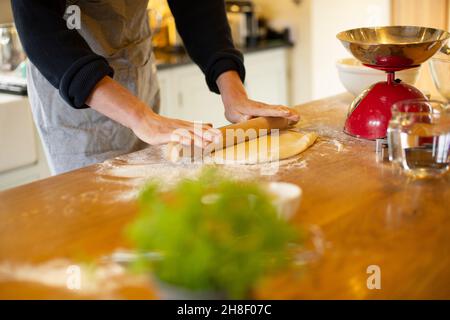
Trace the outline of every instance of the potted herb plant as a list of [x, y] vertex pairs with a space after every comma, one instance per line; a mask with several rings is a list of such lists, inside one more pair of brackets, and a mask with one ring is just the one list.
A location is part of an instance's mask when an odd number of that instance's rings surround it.
[[296, 239], [296, 233], [288, 223], [278, 216], [269, 196], [256, 183], [236, 181], [222, 177], [216, 170], [207, 170], [196, 180], [182, 180], [173, 190], [162, 192], [156, 182], [147, 186], [140, 196], [140, 211], [137, 217], [127, 228], [127, 235], [137, 250], [144, 252], [155, 251], [161, 253], [161, 259], [151, 262], [138, 260], [139, 269], [152, 273], [162, 298], [171, 299], [215, 299], [228, 298], [235, 299], [248, 298], [253, 286], [263, 277], [288, 263], [288, 244]]

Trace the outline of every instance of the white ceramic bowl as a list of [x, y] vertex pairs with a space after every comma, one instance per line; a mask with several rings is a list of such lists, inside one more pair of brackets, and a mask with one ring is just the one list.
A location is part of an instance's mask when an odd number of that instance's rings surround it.
[[[291, 183], [281, 182], [266, 182], [262, 184], [264, 189], [270, 197], [271, 201], [273, 205], [276, 209], [279, 216], [287, 220], [289, 220], [296, 212], [299, 207], [302, 194], [302, 189], [296, 185]], [[210, 204], [216, 202], [220, 195], [213, 193], [204, 196], [201, 201], [205, 204]]]
[[[339, 59], [336, 64], [341, 82], [348, 92], [352, 93], [354, 96], [358, 96], [363, 91], [375, 83], [382, 81], [386, 81], [387, 77], [385, 72], [364, 66], [357, 60], [353, 58]], [[406, 83], [414, 86], [420, 73], [420, 67], [401, 71], [396, 73], [396, 78], [401, 80]]]
[[273, 196], [272, 202], [278, 212], [279, 216], [287, 220], [291, 219], [295, 214], [299, 207], [302, 194], [302, 189], [294, 184], [282, 182], [271, 182], [267, 184], [267, 190], [269, 194]]

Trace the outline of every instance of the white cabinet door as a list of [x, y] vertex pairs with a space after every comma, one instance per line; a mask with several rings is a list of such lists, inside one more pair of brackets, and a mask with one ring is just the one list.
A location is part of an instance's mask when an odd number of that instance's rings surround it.
[[[192, 121], [199, 121], [212, 123], [216, 128], [229, 124], [224, 115], [224, 109], [220, 96], [209, 91], [202, 73], [196, 65], [191, 64], [163, 70], [159, 72], [159, 77], [161, 92], [161, 108], [160, 113], [165, 116], [175, 118]], [[287, 85], [288, 79], [287, 50], [283, 48], [260, 52], [245, 55], [247, 74], [246, 85], [249, 95], [253, 99], [268, 103], [287, 105], [289, 101]]]
[[252, 99], [272, 104], [277, 104], [288, 105], [288, 95], [287, 82], [288, 78], [287, 69], [287, 50], [283, 48], [279, 49], [262, 52], [252, 53], [245, 56], [245, 63], [247, 72], [246, 85], [249, 95]]
[[171, 117], [174, 113], [173, 109], [175, 108], [176, 99], [177, 95], [177, 90], [174, 86], [173, 81], [173, 74], [172, 69], [166, 69], [158, 72], [158, 77], [160, 89], [160, 114], [167, 117]]
[[189, 65], [174, 69], [173, 77], [174, 83], [174, 88], [178, 88], [177, 101], [174, 105], [173, 113], [175, 117], [192, 121], [199, 121], [211, 123], [216, 127], [223, 126], [229, 123], [224, 116], [224, 108], [220, 96], [209, 91], [205, 81], [204, 76], [198, 67], [193, 65]]
[[26, 97], [22, 97], [11, 95], [1, 94], [0, 99], [0, 173], [26, 166], [33, 164], [37, 161], [37, 148], [33, 122], [28, 100]]
[[0, 94], [0, 190], [7, 189], [47, 177], [50, 175], [43, 149], [33, 123], [28, 98], [5, 94]]

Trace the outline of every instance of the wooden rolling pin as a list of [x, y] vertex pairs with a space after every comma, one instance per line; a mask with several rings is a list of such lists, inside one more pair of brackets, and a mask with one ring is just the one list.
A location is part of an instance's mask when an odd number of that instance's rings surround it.
[[[173, 162], [177, 162], [181, 157], [189, 157], [193, 159], [208, 155], [215, 151], [249, 140], [257, 138], [261, 136], [269, 134], [273, 129], [283, 130], [289, 128], [289, 120], [285, 118], [275, 117], [258, 117], [245, 122], [233, 124], [219, 128], [221, 135], [220, 143], [212, 143], [203, 149], [195, 146], [183, 146], [177, 143], [169, 143], [167, 151], [167, 159]], [[243, 131], [247, 134], [242, 134]]]

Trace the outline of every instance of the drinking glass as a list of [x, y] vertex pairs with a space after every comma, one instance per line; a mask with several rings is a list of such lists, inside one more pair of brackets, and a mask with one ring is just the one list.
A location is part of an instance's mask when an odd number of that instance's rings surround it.
[[389, 158], [406, 173], [411, 176], [419, 178], [437, 177], [442, 175], [449, 171], [450, 165], [450, 106], [444, 102], [432, 100], [406, 100], [394, 104], [392, 108], [392, 117], [388, 128]]

